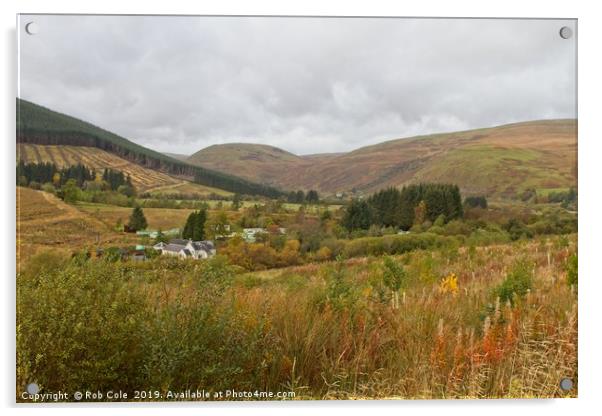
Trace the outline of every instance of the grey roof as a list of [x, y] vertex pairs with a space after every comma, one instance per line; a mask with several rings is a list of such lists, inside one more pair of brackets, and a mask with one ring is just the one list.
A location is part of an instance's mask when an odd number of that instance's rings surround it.
[[189, 240], [183, 239], [173, 239], [169, 241], [169, 244], [183, 245], [184, 246], [188, 244]]
[[180, 250], [184, 249], [184, 245], [170, 243], [163, 247], [163, 251], [176, 252], [176, 253], [182, 251]]
[[204, 241], [197, 241], [192, 243], [194, 249], [197, 250], [203, 250], [208, 252], [214, 249], [214, 244], [212, 241], [206, 240]]

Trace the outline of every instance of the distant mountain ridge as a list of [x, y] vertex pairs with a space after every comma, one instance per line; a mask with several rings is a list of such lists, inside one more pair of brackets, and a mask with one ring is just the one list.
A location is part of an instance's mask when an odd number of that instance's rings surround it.
[[577, 121], [573, 119], [558, 120], [539, 120], [457, 132], [437, 134], [390, 140], [357, 149], [348, 153], [299, 156], [271, 146], [241, 143], [210, 146], [197, 152], [187, 159], [191, 163], [287, 189], [316, 189], [325, 194], [356, 191], [369, 193], [385, 187], [421, 182], [453, 182], [460, 186], [464, 194], [482, 194], [491, 196], [514, 197], [528, 189], [555, 189], [576, 186], [577, 170]]
[[175, 153], [163, 152], [163, 154], [171, 158], [179, 160], [184, 162], [188, 159], [189, 155]]

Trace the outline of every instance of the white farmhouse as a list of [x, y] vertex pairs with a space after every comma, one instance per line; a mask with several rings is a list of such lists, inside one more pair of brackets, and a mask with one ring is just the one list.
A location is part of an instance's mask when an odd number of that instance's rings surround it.
[[161, 242], [153, 246], [154, 249], [160, 251], [162, 255], [176, 256], [183, 259], [187, 258], [200, 259], [206, 259], [212, 257], [217, 253], [213, 242], [208, 240], [202, 241], [196, 241], [181, 239], [172, 239], [166, 244]]

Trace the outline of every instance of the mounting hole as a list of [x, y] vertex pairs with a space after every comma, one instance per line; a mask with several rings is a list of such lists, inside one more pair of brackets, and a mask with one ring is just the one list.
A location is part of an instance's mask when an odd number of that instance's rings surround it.
[[25, 25], [25, 30], [29, 35], [33, 35], [37, 34], [39, 30], [38, 25], [34, 22], [30, 22]]
[[571, 38], [573, 34], [573, 30], [569, 27], [567, 26], [565, 26], [561, 28], [559, 32], [561, 38], [566, 39], [567, 39]]
[[27, 394], [28, 393], [32, 395], [38, 394], [40, 390], [38, 384], [36, 383], [29, 383], [26, 387]]
[[573, 387], [573, 381], [569, 378], [563, 378], [560, 382], [560, 388], [564, 391], [568, 391], [572, 389]]

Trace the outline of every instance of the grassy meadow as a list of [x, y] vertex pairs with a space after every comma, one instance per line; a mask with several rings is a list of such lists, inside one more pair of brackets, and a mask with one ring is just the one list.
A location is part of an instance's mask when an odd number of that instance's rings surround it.
[[425, 250], [414, 250], [392, 256], [368, 256], [248, 273], [219, 256], [207, 262], [181, 261], [161, 257], [140, 263], [73, 258], [48, 250], [31, 259], [18, 277], [17, 368], [17, 391], [34, 379], [44, 390], [108, 389], [130, 391], [140, 387], [163, 392], [186, 389], [217, 391], [227, 389], [295, 392], [295, 399], [434, 398], [519, 398], [576, 396], [577, 389], [565, 394], [559, 388], [559, 381], [566, 376], [577, 382], [577, 289], [572, 260], [577, 248], [575, 234], [481, 247], [444, 244]]

